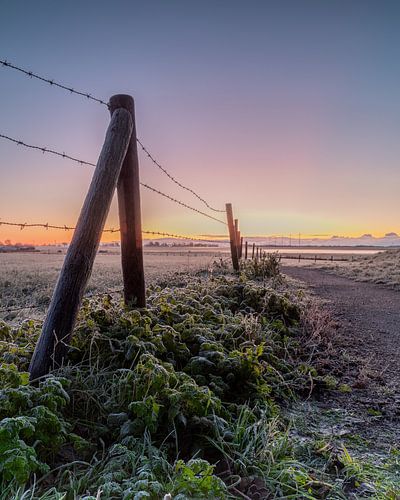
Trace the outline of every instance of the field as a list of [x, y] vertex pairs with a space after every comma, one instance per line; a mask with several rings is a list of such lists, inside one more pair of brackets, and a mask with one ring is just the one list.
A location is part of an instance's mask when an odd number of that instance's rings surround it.
[[311, 263], [303, 262], [303, 265], [307, 265], [316, 266], [322, 268], [340, 275], [348, 277], [357, 281], [368, 282], [386, 286], [395, 289], [400, 289], [400, 250], [389, 250], [375, 254], [362, 256], [354, 256], [353, 260], [345, 262], [321, 262]]
[[303, 288], [282, 276], [276, 256], [244, 263], [239, 277], [232, 274], [225, 254], [204, 251], [181, 255], [167, 251], [145, 254], [149, 296], [147, 309], [131, 311], [122, 306], [119, 295], [97, 295], [121, 287], [119, 254], [99, 254], [88, 293], [97, 294], [84, 303], [77, 324], [67, 364], [38, 383], [29, 385], [26, 371], [40, 328], [40, 321], [22, 321], [27, 318], [42, 318], [64, 256], [57, 254], [0, 255], [2, 308], [41, 305], [37, 308], [2, 314], [6, 321], [0, 323], [0, 500], [134, 500], [244, 499], [397, 499], [400, 492], [398, 477], [399, 451], [394, 447], [379, 453], [361, 436], [348, 430], [355, 420], [353, 410], [337, 409], [339, 398], [353, 389], [337, 375], [348, 361], [336, 347], [330, 315]]
[[[53, 250], [51, 253], [0, 253], [0, 311], [6, 309], [11, 311], [0, 312], [0, 318], [17, 321], [25, 317], [41, 319], [50, 301], [55, 284], [65, 255]], [[214, 261], [227, 258], [226, 252], [216, 249], [184, 251], [169, 249], [170, 250], [147, 251], [144, 255], [146, 277], [147, 283], [152, 283], [157, 280], [163, 279], [167, 280], [177, 272], [192, 272], [199, 269], [208, 269]], [[106, 254], [101, 253], [97, 255], [91, 279], [87, 290], [87, 294], [103, 293], [122, 288], [122, 276], [119, 252], [111, 252]], [[14, 311], [24, 307], [28, 308]]]

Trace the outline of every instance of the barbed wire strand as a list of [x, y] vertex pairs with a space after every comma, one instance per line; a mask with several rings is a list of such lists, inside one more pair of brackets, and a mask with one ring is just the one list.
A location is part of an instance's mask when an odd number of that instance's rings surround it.
[[27, 148], [41, 151], [43, 154], [47, 153], [51, 154], [73, 161], [82, 165], [96, 166], [96, 164], [79, 159], [69, 155], [63, 152], [63, 153], [44, 147], [28, 144], [22, 141], [0, 133], [0, 138], [5, 139], [20, 146], [26, 147]]
[[[46, 229], [46, 230], [51, 229], [56, 229], [68, 231], [76, 229], [74, 227], [63, 225], [53, 225], [46, 223], [19, 223], [4, 221], [0, 221], [0, 225], [19, 227], [22, 230], [26, 228], [39, 227]], [[103, 232], [107, 232], [111, 233], [118, 232], [119, 228], [115, 229], [111, 228], [109, 229], [104, 229]]]
[[[191, 241], [210, 242], [218, 242], [222, 238], [228, 238], [229, 235], [219, 236], [214, 239], [209, 239], [194, 237], [161, 231], [143, 230], [141, 234], [156, 235], [165, 237], [169, 237], [175, 239], [182, 239]], [[46, 229], [54, 229], [70, 231], [75, 229], [75, 227], [64, 225], [53, 225], [46, 223], [20, 223], [0, 220], [0, 225], [11, 226], [20, 228], [22, 230], [26, 228], [38, 227]], [[107, 229], [104, 229], [103, 232], [115, 233], [120, 231], [120, 228], [111, 228]]]
[[[106, 103], [104, 100], [94, 97], [89, 93], [75, 90], [74, 88], [68, 86], [57, 82], [52, 79], [49, 79], [15, 65], [5, 60], [0, 60], [0, 64], [4, 67], [16, 70], [31, 78], [36, 79], [67, 91], [71, 93], [85, 97], [90, 100], [97, 102], [109, 108], [109, 103]], [[176, 184], [183, 189], [191, 193], [211, 210], [217, 212], [225, 212], [225, 210], [217, 209], [213, 207], [203, 198], [191, 188], [184, 185], [180, 182], [171, 174], [158, 162], [144, 145], [138, 137], [137, 142], [143, 151], [153, 163], [155, 165]], [[38, 150], [43, 148], [34, 148]]]
[[[78, 158], [72, 156], [65, 153], [61, 153], [55, 150], [33, 145], [28, 144], [23, 141], [13, 138], [3, 134], [0, 134], [0, 138], [2, 138], [24, 147], [41, 151], [43, 153], [55, 155], [72, 161], [78, 163], [82, 165], [96, 166], [96, 164], [82, 160]], [[210, 215], [170, 196], [153, 187], [141, 182], [140, 184], [150, 190], [184, 207], [204, 216], [213, 220], [221, 223], [227, 225], [225, 222]]]
[[157, 161], [143, 144], [139, 138], [137, 138], [137, 142], [143, 151], [156, 167], [160, 169], [165, 175], [177, 185], [183, 189], [191, 193], [212, 211], [221, 213], [225, 213], [225, 210], [217, 209], [213, 207], [203, 198], [196, 192], [192, 189], [184, 185], [180, 182], [172, 175]]
[[208, 214], [188, 205], [185, 203], [164, 193], [157, 189], [152, 187], [147, 184], [141, 182], [140, 184], [144, 187], [168, 199], [173, 202], [193, 211], [206, 217], [213, 220], [225, 225], [227, 225], [228, 224], [224, 221]]
[[89, 100], [91, 100], [106, 106], [108, 109], [109, 104], [103, 100], [93, 96], [90, 93], [76, 90], [74, 88], [57, 82], [52, 79], [48, 79], [33, 72], [17, 66], [11, 63], [6, 60], [0, 60], [0, 64], [4, 67], [10, 68], [20, 72], [31, 78], [36, 79], [49, 84], [49, 85], [60, 88], [69, 92], [73, 94], [79, 95], [85, 97]]

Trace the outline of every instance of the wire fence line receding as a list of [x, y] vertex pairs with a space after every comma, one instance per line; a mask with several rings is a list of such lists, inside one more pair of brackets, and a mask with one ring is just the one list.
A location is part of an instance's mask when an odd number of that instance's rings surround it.
[[[0, 220], [0, 226], [8, 226], [17, 227], [21, 230], [28, 228], [43, 228], [47, 230], [52, 229], [70, 231], [75, 229], [75, 227], [64, 225], [53, 225], [46, 223], [20, 223]], [[161, 231], [143, 230], [142, 234], [167, 237], [175, 239], [182, 239], [191, 241], [208, 242], [216, 242], [223, 238], [227, 238], [229, 235], [222, 236], [218, 235], [213, 239], [208, 239], [196, 237], [192, 237], [187, 235], [183, 235]], [[119, 232], [120, 228], [111, 228], [107, 229], [103, 229], [103, 233], [112, 233]]]
[[180, 182], [165, 169], [153, 156], [143, 144], [139, 138], [137, 138], [137, 142], [143, 151], [156, 167], [160, 169], [165, 175], [177, 185], [183, 189], [189, 192], [202, 202], [206, 207], [215, 212], [225, 213], [225, 210], [217, 209], [213, 207], [203, 198], [196, 192], [192, 189], [184, 185]]
[[199, 214], [204, 216], [208, 218], [223, 224], [227, 225], [225, 221], [222, 220], [208, 214], [188, 205], [185, 203], [164, 193], [157, 189], [152, 187], [147, 184], [141, 182], [140, 184], [144, 187], [176, 203]]
[[[15, 65], [9, 62], [5, 59], [0, 59], [0, 63], [3, 67], [15, 70], [29, 77], [43, 82], [55, 87], [68, 91], [69, 93], [78, 95], [106, 106], [108, 108], [110, 107], [108, 102], [98, 98], [87, 92], [75, 90], [74, 88], [58, 82], [52, 79], [46, 78], [35, 73]], [[152, 162], [172, 181], [181, 188], [189, 192], [199, 200], [209, 209], [215, 212], [225, 212], [225, 210], [217, 209], [213, 207], [201, 196], [194, 190], [178, 181], [173, 175], [168, 172], [168, 170], [159, 163], [144, 145], [142, 141], [138, 138], [136, 138], [137, 142], [143, 151]], [[22, 143], [22, 141], [16, 141], [6, 136], [1, 136], [3, 137], [34, 149], [44, 150], [45, 148], [30, 146]], [[56, 154], [74, 160], [76, 160], [69, 156], [54, 152]], [[77, 160], [82, 164], [89, 164], [91, 163], [84, 162]]]
[[36, 150], [40, 151], [44, 154], [46, 153], [51, 154], [73, 161], [82, 165], [96, 166], [94, 163], [88, 162], [75, 157], [69, 155], [63, 152], [62, 153], [55, 150], [44, 147], [33, 145], [28, 144], [22, 141], [0, 133], [0, 138], [7, 140], [13, 143], [27, 148]]
[[108, 107], [109, 106], [107, 102], [103, 100], [93, 96], [90, 93], [77, 90], [70, 86], [65, 85], [55, 81], [55, 80], [43, 77], [33, 72], [17, 66], [5, 60], [0, 59], [0, 64], [4, 67], [12, 69], [22, 73], [28, 77], [39, 80], [50, 85], [64, 90], [70, 92], [68, 93], [79, 95]]
[[[0, 134], [0, 137], [13, 143], [27, 148], [36, 150], [40, 151], [44, 154], [51, 154], [72, 161], [81, 165], [86, 165], [95, 167], [97, 165], [91, 162], [85, 161], [68, 154], [44, 147], [40, 146], [32, 145], [28, 144], [21, 140], [19, 140], [3, 134]], [[182, 206], [208, 218], [226, 225], [226, 223], [219, 219], [193, 207], [173, 197], [172, 197], [149, 185], [141, 182], [140, 184], [144, 187]]]

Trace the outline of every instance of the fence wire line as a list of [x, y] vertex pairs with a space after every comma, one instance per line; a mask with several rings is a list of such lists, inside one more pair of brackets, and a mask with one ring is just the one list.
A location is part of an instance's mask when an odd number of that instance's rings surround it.
[[[65, 153], [61, 153], [57, 151], [43, 147], [31, 145], [27, 144], [21, 140], [15, 139], [3, 134], [0, 134], [0, 138], [2, 138], [24, 147], [41, 151], [43, 153], [55, 155], [73, 161], [82, 165], [87, 165], [95, 167], [96, 164], [82, 160], [72, 156]], [[150, 190], [180, 205], [215, 221], [217, 221], [225, 225], [227, 225], [225, 222], [210, 215], [170, 196], [164, 193], [157, 189], [152, 187], [147, 184], [140, 182], [141, 186], [145, 187]]]
[[[39, 227], [46, 229], [46, 230], [51, 229], [55, 229], [66, 230], [66, 231], [75, 229], [75, 227], [68, 226], [64, 225], [63, 226], [59, 225], [53, 225], [46, 223], [35, 223], [31, 224], [27, 223], [17, 223], [5, 221], [0, 221], [0, 225], [19, 227], [22, 230], [26, 228]], [[120, 228], [114, 229], [115, 228], [111, 228], [109, 229], [104, 229], [103, 232], [107, 232], [111, 233], [118, 232]]]
[[165, 175], [177, 185], [183, 189], [189, 192], [202, 202], [206, 207], [215, 212], [225, 213], [225, 210], [217, 209], [213, 207], [203, 198], [196, 192], [192, 189], [184, 185], [180, 182], [173, 176], [157, 161], [143, 144], [139, 138], [137, 138], [137, 142], [143, 151], [156, 167], [160, 169]]
[[184, 203], [162, 192], [161, 191], [146, 184], [141, 182], [140, 184], [144, 187], [170, 200], [182, 206], [191, 210], [208, 218], [223, 224], [226, 225], [228, 224], [224, 221], [199, 210]]
[[87, 98], [88, 99], [109, 107], [109, 104], [103, 100], [93, 96], [90, 93], [76, 90], [71, 87], [57, 82], [52, 79], [49, 79], [17, 66], [11, 63], [6, 60], [0, 60], [0, 64], [4, 67], [10, 68], [20, 72], [31, 78], [36, 79], [49, 84], [52, 86], [57, 87], [70, 92], [72, 94], [76, 94]]
[[0, 133], [0, 138], [5, 139], [11, 142], [16, 144], [27, 148], [41, 151], [43, 154], [46, 153], [52, 154], [78, 163], [82, 165], [97, 166], [93, 163], [89, 162], [71, 156], [63, 152], [63, 153], [44, 147], [33, 145], [28, 144], [22, 141]]
[[[75, 229], [75, 227], [68, 226], [64, 225], [53, 225], [46, 223], [20, 223], [5, 221], [0, 221], [0, 225], [11, 226], [20, 228], [21, 231], [26, 228], [39, 227], [46, 229], [56, 229], [69, 231]], [[223, 236], [213, 239], [206, 239], [171, 233], [161, 231], [143, 230], [142, 234], [156, 235], [178, 239], [182, 239], [191, 241], [208, 242], [217, 242], [220, 240], [217, 238], [228, 238], [228, 235]], [[120, 228], [111, 228], [109, 229], [105, 229], [101, 232], [107, 232], [112, 233], [120, 231]]]
[[[75, 90], [71, 87], [65, 85], [54, 81], [53, 79], [49, 79], [17, 66], [5, 60], [0, 60], [0, 64], [4, 67], [16, 70], [31, 78], [33, 78], [70, 92], [87, 98], [88, 99], [104, 105], [109, 109], [109, 103], [106, 103], [104, 100], [94, 97], [89, 93]], [[215, 212], [225, 212], [225, 210], [217, 209], [208, 204], [208, 202], [192, 189], [184, 185], [180, 182], [171, 174], [158, 162], [155, 159], [138, 137], [137, 142], [143, 151], [153, 163], [155, 165], [171, 180], [180, 187], [194, 195], [197, 198], [211, 210]], [[66, 155], [64, 156], [60, 153], [54, 152], [55, 154], [74, 160], [76, 160]], [[30, 146], [23, 144], [28, 147], [41, 150], [45, 148]], [[86, 162], [77, 161], [82, 164], [91, 164]], [[13, 141], [21, 144], [21, 141]], [[8, 137], [4, 137], [10, 139]]]

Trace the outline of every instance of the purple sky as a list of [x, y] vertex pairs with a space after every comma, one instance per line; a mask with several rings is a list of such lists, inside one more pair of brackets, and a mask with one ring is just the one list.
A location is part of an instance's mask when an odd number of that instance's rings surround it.
[[[129, 93], [135, 97], [138, 135], [161, 164], [218, 208], [232, 201], [244, 234], [346, 234], [398, 232], [400, 129], [400, 3], [395, 1], [342, 0], [210, 1], [102, 1], [70, 2], [0, 0], [0, 57], [106, 100], [114, 93]], [[0, 68], [1, 133], [32, 143], [57, 149], [96, 162], [109, 119], [107, 108], [27, 78], [12, 70]], [[93, 170], [0, 141], [0, 219], [21, 222], [44, 222], [73, 225], [79, 213]], [[224, 227], [149, 193], [142, 192], [143, 228], [186, 234], [220, 234]], [[169, 181], [145, 157], [141, 158], [141, 179], [201, 209], [203, 205]], [[59, 241], [69, 239], [64, 233], [27, 230], [25, 234], [4, 227], [0, 227], [0, 240]], [[107, 226], [119, 226], [114, 203]]]

